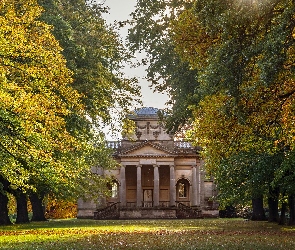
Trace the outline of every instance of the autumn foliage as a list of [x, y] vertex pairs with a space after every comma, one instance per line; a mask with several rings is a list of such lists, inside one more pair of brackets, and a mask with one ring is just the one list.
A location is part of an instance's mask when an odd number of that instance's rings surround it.
[[215, 175], [219, 187], [220, 201], [224, 204], [236, 204], [252, 199], [254, 209], [254, 202], [264, 194], [268, 199], [270, 210], [274, 209], [275, 218], [271, 216], [270, 220], [278, 220], [278, 200], [284, 203], [287, 196], [291, 219], [290, 223], [294, 224], [294, 171], [293, 167], [294, 149], [294, 105], [295, 101], [294, 90], [294, 16], [295, 4], [290, 1], [223, 1], [195, 1], [194, 6], [182, 14], [174, 25], [174, 36], [177, 50], [184, 60], [188, 61], [192, 67], [197, 68], [199, 72], [199, 89], [202, 93], [202, 98], [198, 105], [190, 107], [195, 111], [193, 117], [193, 128], [189, 135], [196, 144], [202, 146], [208, 172]]
[[[114, 32], [107, 28], [101, 16], [97, 5], [90, 5], [85, 1], [75, 1], [75, 11], [68, 11], [71, 7], [72, 1], [3, 0], [0, 4], [0, 166], [0, 224], [9, 224], [8, 211], [8, 193], [15, 195], [17, 206], [17, 223], [29, 223], [27, 205], [30, 199], [33, 211], [33, 220], [45, 220], [42, 208], [44, 197], [50, 194], [62, 201], [60, 205], [53, 205], [64, 209], [67, 201], [82, 196], [89, 198], [98, 193], [104, 182], [99, 176], [92, 174], [90, 170], [92, 166], [111, 167], [116, 164], [111, 157], [111, 152], [106, 146], [104, 135], [100, 128], [101, 124], [108, 122], [114, 105], [125, 113], [137, 90], [132, 80], [122, 79], [119, 65], [124, 56], [119, 56], [117, 51], [124, 51]], [[51, 23], [53, 14], [49, 11], [59, 11], [60, 22]], [[89, 28], [97, 33], [87, 32], [92, 42], [81, 36]], [[73, 25], [78, 21], [83, 22], [85, 30], [79, 25]], [[65, 46], [65, 39], [70, 39], [71, 46]], [[112, 53], [106, 51], [105, 47], [112, 48]], [[123, 89], [124, 95], [116, 95]], [[81, 53], [77, 57], [78, 49]], [[125, 94], [129, 99], [125, 101]], [[39, 3], [45, 7], [40, 7]]]
[[45, 217], [48, 219], [59, 219], [72, 218], [76, 218], [77, 214], [77, 203], [72, 201], [59, 200], [53, 197], [51, 197], [49, 196], [46, 201], [45, 213]]
[[[129, 38], [132, 48], [147, 52], [150, 65], [148, 69], [148, 77], [158, 90], [167, 90], [171, 97], [172, 108], [167, 112], [166, 122], [170, 131], [180, 130], [184, 127], [191, 127], [187, 134], [187, 139], [202, 147], [207, 173], [215, 178], [219, 191], [218, 200], [222, 206], [253, 203], [253, 214], [258, 213], [264, 220], [263, 203], [268, 205], [270, 212], [269, 221], [278, 221], [278, 210], [281, 209], [283, 215], [288, 204], [291, 224], [295, 224], [294, 199], [295, 195], [294, 148], [294, 104], [295, 100], [294, 69], [295, 24], [294, 19], [295, 8], [294, 1], [268, 0], [263, 1], [209, 0], [179, 1], [151, 1], [143, 0], [138, 2], [133, 15], [131, 32]], [[284, 224], [284, 215], [280, 222]]]

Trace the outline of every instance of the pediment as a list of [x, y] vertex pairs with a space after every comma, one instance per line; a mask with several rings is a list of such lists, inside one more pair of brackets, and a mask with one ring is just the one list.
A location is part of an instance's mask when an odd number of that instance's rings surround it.
[[130, 156], [162, 156], [173, 155], [173, 152], [172, 152], [166, 148], [158, 144], [156, 144], [149, 142], [145, 142], [143, 143], [129, 148], [121, 152], [121, 156], [127, 155]]
[[139, 149], [134, 150], [128, 153], [128, 155], [167, 155], [167, 152], [166, 152], [162, 150], [157, 149], [151, 146], [147, 146], [143, 147]]

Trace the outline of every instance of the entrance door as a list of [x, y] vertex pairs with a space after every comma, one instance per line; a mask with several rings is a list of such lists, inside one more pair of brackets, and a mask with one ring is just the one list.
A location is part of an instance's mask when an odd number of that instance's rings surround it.
[[153, 190], [151, 189], [144, 189], [143, 191], [143, 195], [144, 207], [153, 207]]

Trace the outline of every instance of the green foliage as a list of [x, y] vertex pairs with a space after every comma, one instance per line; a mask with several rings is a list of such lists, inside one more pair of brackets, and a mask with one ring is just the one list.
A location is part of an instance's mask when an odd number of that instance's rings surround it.
[[[190, 137], [197, 145], [202, 146], [208, 169], [215, 175], [224, 201], [249, 199], [256, 192], [267, 193], [270, 187], [276, 189], [278, 185], [283, 193], [287, 189], [290, 195], [294, 193], [292, 162], [294, 147], [294, 108], [294, 16], [295, 6], [292, 1], [237, 1], [195, 0], [192, 8], [183, 12], [173, 24], [173, 37], [176, 49], [182, 59], [188, 62], [193, 68], [198, 70], [199, 89], [201, 100], [197, 105], [191, 106], [195, 119]], [[285, 183], [282, 178], [288, 179]]]
[[76, 218], [77, 216], [77, 206], [76, 202], [57, 199], [55, 197], [49, 196], [46, 198], [45, 217], [48, 219], [57, 219]]
[[135, 130], [135, 123], [134, 121], [127, 118], [123, 120], [122, 131], [122, 137], [124, 138], [128, 138], [130, 140]]
[[[73, 153], [73, 148], [78, 148], [82, 146], [79, 142], [66, 131], [65, 118], [73, 109], [77, 113], [83, 114], [83, 107], [79, 100], [80, 95], [71, 86], [71, 72], [66, 68], [65, 61], [61, 53], [61, 48], [51, 33], [51, 27], [37, 20], [42, 11], [35, 1], [18, 1], [9, 0], [1, 2], [1, 14], [0, 39], [1, 46], [0, 67], [1, 78], [0, 97], [1, 102], [0, 109], [1, 138], [0, 143], [1, 167], [0, 171], [1, 176], [12, 184], [12, 188], [35, 189], [31, 180], [35, 178], [42, 178], [43, 174], [49, 179], [51, 175], [57, 177], [67, 164], [66, 160], [62, 161], [62, 157], [57, 157], [56, 151], [65, 158]], [[53, 178], [52, 185], [56, 184]]]
[[103, 6], [90, 4], [83, 0], [71, 1], [73, 0], [38, 0], [39, 4], [44, 7], [45, 11], [42, 16], [42, 20], [49, 24], [54, 26], [53, 34], [59, 42], [64, 50], [62, 52], [66, 59], [68, 68], [72, 70], [74, 79], [73, 86], [78, 92], [82, 94], [82, 101], [85, 106], [88, 118], [91, 118], [91, 122], [96, 125], [96, 129], [101, 130], [101, 123], [113, 123], [114, 120], [120, 121], [125, 115], [129, 107], [139, 94], [139, 91], [136, 79], [128, 79], [124, 77], [122, 71], [123, 67], [123, 63], [128, 62], [130, 56], [121, 42], [118, 35], [113, 28], [109, 27], [101, 15], [104, 10]]
[[[120, 52], [124, 50], [118, 41], [117, 36], [111, 29], [107, 28], [96, 7], [87, 5], [85, 1], [41, 1], [47, 9], [43, 9], [34, 1], [23, 0], [19, 1], [11, 0], [4, 0], [0, 5], [0, 115], [0, 173], [1, 181], [5, 182], [5, 193], [17, 189], [25, 193], [34, 192], [41, 197], [49, 193], [64, 199], [73, 199], [81, 196], [90, 197], [97, 195], [106, 181], [90, 171], [91, 166], [114, 167], [116, 163], [111, 157], [112, 151], [106, 147], [104, 135], [95, 127], [100, 121], [107, 122], [113, 109], [117, 108], [124, 113], [137, 91], [130, 80], [121, 78], [120, 64], [126, 57], [126, 52], [121, 57]], [[49, 24], [57, 24], [53, 27], [43, 21], [51, 18], [55, 19]], [[65, 46], [64, 51], [61, 46]]]
[[171, 21], [173, 21], [186, 9], [191, 5], [191, 1], [159, 1], [141, 0], [137, 2], [135, 11], [131, 15], [132, 17], [130, 21], [131, 27], [129, 31], [129, 45], [132, 51], [137, 51], [144, 52], [148, 55], [140, 63], [147, 66], [147, 79], [157, 91], [168, 93], [170, 100], [167, 104], [171, 104], [171, 108], [165, 111], [166, 126], [168, 130], [174, 132], [179, 130], [183, 124], [188, 123], [188, 118], [192, 116], [192, 112], [188, 107], [198, 101], [198, 93], [197, 70], [192, 69], [188, 63], [181, 60], [180, 56], [176, 53], [174, 44], [172, 39], [171, 26]]
[[255, 222], [232, 219], [207, 219], [205, 220], [131, 220], [112, 221], [76, 220], [50, 220], [49, 222], [35, 223], [28, 225], [23, 225], [4, 227], [0, 228], [0, 249], [22, 249], [27, 248], [34, 249], [38, 248], [45, 249], [51, 249], [55, 248], [64, 249], [160, 249], [270, 249], [293, 249], [295, 233], [293, 228], [279, 226], [274, 224], [270, 225], [265, 222]]

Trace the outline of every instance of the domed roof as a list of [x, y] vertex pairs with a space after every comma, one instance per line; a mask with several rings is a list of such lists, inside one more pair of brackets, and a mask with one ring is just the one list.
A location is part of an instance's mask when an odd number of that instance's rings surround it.
[[147, 116], [154, 115], [152, 116], [156, 115], [157, 117], [159, 109], [158, 108], [150, 107], [144, 107], [142, 108], [136, 109], [135, 111], [136, 115], [145, 115], [143, 116], [149, 115]]
[[146, 119], [159, 120], [159, 113], [160, 109], [152, 107], [144, 107], [136, 109], [132, 112], [132, 113], [128, 115], [128, 118], [132, 120], [144, 120]]

